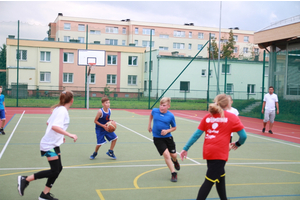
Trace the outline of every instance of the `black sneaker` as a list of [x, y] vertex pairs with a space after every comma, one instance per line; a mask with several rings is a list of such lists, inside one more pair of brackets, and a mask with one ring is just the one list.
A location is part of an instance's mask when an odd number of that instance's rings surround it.
[[177, 161], [173, 161], [173, 159], [171, 159], [174, 164], [175, 169], [178, 171], [180, 170], [180, 166], [177, 159], [175, 160]]
[[175, 172], [172, 173], [171, 182], [177, 182], [177, 173]]
[[5, 133], [2, 127], [0, 130], [0, 131], [2, 135], [5, 135]]
[[56, 198], [54, 198], [54, 195], [50, 193], [44, 194], [43, 191], [39, 197], [39, 200], [59, 200]]
[[25, 189], [29, 184], [28, 180], [27, 182], [26, 180], [27, 176], [18, 176], [18, 190], [20, 195], [22, 196], [24, 195], [24, 191]]
[[263, 134], [265, 132], [265, 128], [263, 128], [262, 130]]
[[267, 131], [271, 134], [273, 134], [272, 130]]

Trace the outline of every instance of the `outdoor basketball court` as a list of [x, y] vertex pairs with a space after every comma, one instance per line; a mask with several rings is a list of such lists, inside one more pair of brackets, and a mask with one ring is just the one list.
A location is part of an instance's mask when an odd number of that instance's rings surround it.
[[[152, 141], [152, 134], [147, 131], [150, 110], [127, 110], [113, 109], [111, 118], [119, 124], [115, 133], [119, 136], [115, 149], [117, 160], [113, 160], [105, 154], [110, 145], [106, 144], [101, 147], [95, 160], [90, 160], [89, 156], [93, 153], [96, 143], [93, 121], [97, 113], [97, 109], [69, 109], [70, 123], [68, 131], [77, 135], [78, 139], [75, 144], [70, 138], [66, 138], [66, 143], [61, 146], [62, 162], [64, 168], [51, 191], [56, 197], [62, 200], [75, 199], [102, 200], [111, 200], [126, 199], [130, 200], [149, 199], [195, 199], [206, 174], [206, 163], [202, 158], [202, 152], [203, 136], [192, 146], [188, 153], [189, 159], [180, 162], [182, 168], [178, 173], [178, 182], [174, 183], [170, 181], [171, 175], [162, 157], [160, 157]], [[229, 160], [226, 166], [226, 178], [227, 196], [231, 199], [251, 199], [255, 200], [262, 199], [268, 200], [279, 199], [296, 200], [300, 199], [300, 126], [296, 125], [274, 122], [274, 135], [261, 133], [262, 120], [252, 118], [240, 117], [245, 127], [248, 137], [246, 143], [236, 151], [231, 151]], [[37, 180], [30, 183], [22, 198], [17, 191], [17, 175], [29, 175], [38, 171], [49, 168], [46, 158], [40, 156], [39, 143], [46, 130], [46, 122], [51, 112], [50, 108], [13, 108], [7, 107], [7, 116], [6, 135], [0, 135], [0, 200], [28, 200], [37, 199], [45, 185], [46, 179]], [[177, 130], [172, 133], [179, 153], [189, 138], [196, 129], [201, 119], [207, 112], [203, 111], [183, 111], [173, 110], [177, 124]], [[219, 199], [214, 186], [207, 199]], [[237, 139], [236, 133], [233, 141]]]

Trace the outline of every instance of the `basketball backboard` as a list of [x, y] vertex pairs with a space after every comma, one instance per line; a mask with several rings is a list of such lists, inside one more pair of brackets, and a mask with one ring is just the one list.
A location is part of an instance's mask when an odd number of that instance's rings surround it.
[[78, 52], [78, 65], [82, 66], [86, 66], [90, 64], [88, 63], [95, 63], [95, 66], [105, 66], [105, 51], [103, 50], [83, 50], [79, 49]]

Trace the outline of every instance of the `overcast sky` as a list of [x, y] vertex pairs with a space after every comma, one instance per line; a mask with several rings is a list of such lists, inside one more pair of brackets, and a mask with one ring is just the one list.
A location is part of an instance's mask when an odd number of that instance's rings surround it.
[[[219, 27], [220, 13], [220, 1], [84, 1], [4, 1], [0, 0], [0, 45], [4, 44], [8, 35], [13, 35], [17, 36], [17, 22], [19, 19], [21, 24], [20, 31], [20, 38], [25, 39], [36, 39], [41, 40], [47, 37], [48, 24], [56, 19], [58, 13], [62, 13], [66, 16], [114, 20], [129, 19], [136, 21], [167, 23], [183, 25], [185, 23], [194, 23], [194, 26]], [[221, 12], [221, 28], [239, 27], [242, 30], [257, 31], [268, 26], [272, 23], [292, 17], [300, 14], [300, 1], [223, 1]]]

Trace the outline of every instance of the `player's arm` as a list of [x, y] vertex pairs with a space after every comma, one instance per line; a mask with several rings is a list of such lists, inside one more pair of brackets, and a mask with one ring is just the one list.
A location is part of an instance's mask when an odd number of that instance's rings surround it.
[[102, 112], [103, 111], [99, 110], [96, 115], [95, 120], [94, 118], [94, 123], [101, 127], [105, 128], [106, 126], [98, 122], [98, 119], [102, 116]]
[[148, 130], [150, 132], [152, 132], [151, 124], [153, 119], [153, 115], [151, 113], [149, 117]]
[[187, 152], [192, 145], [200, 138], [204, 131], [197, 129], [190, 138], [186, 144], [183, 148], [182, 152], [181, 150], [180, 156], [182, 160], [187, 157]]
[[264, 101], [263, 100], [262, 111], [260, 112], [264, 113], [264, 110], [266, 102]]
[[239, 147], [244, 144], [247, 138], [247, 135], [244, 129], [241, 130], [237, 132], [239, 136], [239, 140], [235, 142], [231, 143], [231, 149], [235, 150]]
[[279, 114], [279, 103], [277, 102], [275, 102], [277, 110], [277, 114]]
[[176, 125], [175, 127], [171, 127], [170, 129], [165, 129], [161, 131], [161, 135], [163, 135], [163, 136], [167, 134], [176, 130], [177, 129]]
[[2, 103], [4, 107], [4, 111], [6, 115], [6, 113], [5, 102], [3, 100], [3, 103]]
[[74, 139], [74, 141], [75, 143], [77, 139], [77, 135], [73, 134], [70, 133], [62, 129], [61, 127], [57, 126], [52, 126], [52, 130], [53, 130], [58, 133], [69, 137]]

